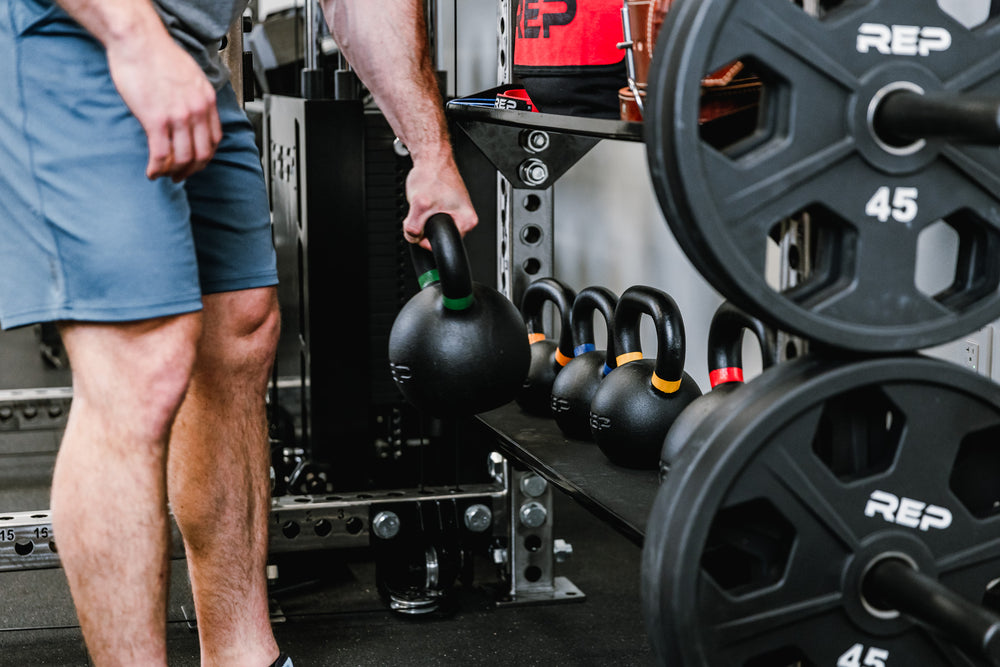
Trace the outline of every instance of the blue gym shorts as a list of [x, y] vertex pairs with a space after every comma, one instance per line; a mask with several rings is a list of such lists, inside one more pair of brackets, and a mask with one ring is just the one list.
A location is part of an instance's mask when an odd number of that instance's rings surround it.
[[168, 178], [147, 180], [148, 145], [143, 129], [126, 107], [111, 80], [103, 47], [55, 4], [46, 0], [0, 0], [0, 325], [5, 329], [46, 321], [63, 320], [102, 322], [131, 321], [200, 310], [201, 295], [275, 285], [277, 276], [267, 194], [253, 128], [229, 84], [218, 92], [218, 106], [224, 136], [210, 165], [178, 185]]

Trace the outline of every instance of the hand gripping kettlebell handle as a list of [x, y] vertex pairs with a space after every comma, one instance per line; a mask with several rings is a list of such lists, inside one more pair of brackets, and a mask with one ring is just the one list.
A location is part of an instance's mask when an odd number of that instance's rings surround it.
[[451, 216], [439, 213], [430, 217], [425, 224], [424, 235], [429, 241], [433, 250], [429, 251], [415, 244], [410, 245], [411, 258], [421, 289], [436, 282], [440, 282], [445, 307], [455, 310], [462, 310], [471, 306], [473, 295], [470, 265], [462, 237]]

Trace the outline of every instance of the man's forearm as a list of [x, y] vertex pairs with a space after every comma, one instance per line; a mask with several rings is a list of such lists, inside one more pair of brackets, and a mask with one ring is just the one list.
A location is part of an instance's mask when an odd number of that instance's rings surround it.
[[58, 4], [107, 48], [125, 41], [134, 40], [139, 43], [152, 37], [169, 37], [161, 20], [149, 0], [57, 0]]
[[442, 156], [449, 151], [448, 134], [436, 75], [429, 55], [423, 5], [420, 0], [322, 0], [325, 17], [339, 48], [372, 94], [377, 105], [414, 158]]
[[409, 208], [402, 225], [405, 239], [431, 248], [423, 235], [424, 224], [429, 217], [438, 212], [450, 215], [461, 233], [466, 233], [477, 224], [478, 218], [454, 159], [437, 79], [428, 50], [427, 31], [422, 0], [321, 0], [327, 22], [342, 53], [371, 92], [378, 107], [413, 158], [413, 165], [406, 179], [406, 191]]

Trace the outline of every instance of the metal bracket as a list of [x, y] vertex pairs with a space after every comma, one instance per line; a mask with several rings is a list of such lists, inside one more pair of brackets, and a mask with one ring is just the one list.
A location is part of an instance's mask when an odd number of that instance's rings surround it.
[[515, 470], [497, 453], [497, 461], [502, 461], [503, 477], [507, 485], [509, 504], [510, 537], [507, 547], [494, 550], [494, 561], [506, 571], [508, 586], [504, 596], [497, 602], [498, 606], [505, 606], [559, 602], [577, 602], [586, 600], [584, 593], [566, 578], [554, 576], [554, 564], [572, 554], [572, 547], [561, 540], [553, 539], [554, 516], [552, 499], [553, 489], [546, 479], [531, 471]]
[[0, 390], [0, 431], [57, 430], [65, 427], [73, 392], [70, 387], [53, 387], [47, 388]]
[[534, 189], [545, 189], [551, 186], [599, 142], [600, 138], [560, 133], [534, 128], [527, 128], [497, 123], [459, 120], [457, 124], [504, 177], [521, 188]]
[[[494, 513], [502, 513], [506, 500], [506, 490], [496, 484], [463, 485], [461, 491], [451, 488], [427, 488], [416, 490], [394, 490], [324, 496], [281, 496], [273, 499], [269, 522], [269, 553], [275, 553], [368, 546], [370, 537], [369, 517], [380, 507], [409, 502], [431, 502], [438, 498], [450, 502], [488, 503]], [[43, 569], [61, 567], [49, 510], [14, 513], [0, 513], [0, 571]], [[172, 521], [172, 559], [184, 558], [183, 543], [175, 523]]]
[[512, 81], [516, 15], [517, 0], [498, 0], [497, 5], [497, 82], [502, 85]]
[[498, 290], [515, 303], [519, 303], [525, 289], [532, 281], [541, 276], [552, 275], [554, 254], [554, 230], [553, 189], [535, 190], [515, 188], [503, 175], [497, 174], [498, 210], [497, 214], [498, 226]]

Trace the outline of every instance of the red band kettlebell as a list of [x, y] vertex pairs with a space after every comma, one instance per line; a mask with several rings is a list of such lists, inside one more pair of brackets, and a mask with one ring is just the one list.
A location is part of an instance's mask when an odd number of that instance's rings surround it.
[[761, 348], [762, 365], [765, 369], [773, 366], [776, 360], [776, 337], [773, 329], [726, 301], [717, 308], [710, 325], [708, 340], [708, 367], [711, 390], [691, 403], [676, 419], [667, 434], [660, 455], [659, 476], [662, 483], [670, 468], [690, 441], [695, 429], [723, 405], [731, 394], [744, 385], [742, 350], [744, 331], [750, 331], [757, 339]]

